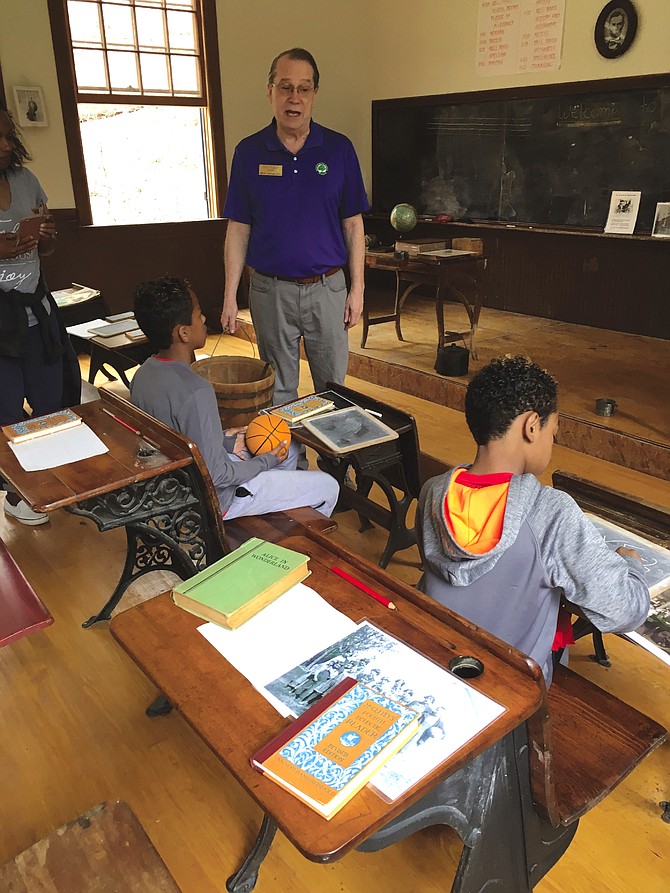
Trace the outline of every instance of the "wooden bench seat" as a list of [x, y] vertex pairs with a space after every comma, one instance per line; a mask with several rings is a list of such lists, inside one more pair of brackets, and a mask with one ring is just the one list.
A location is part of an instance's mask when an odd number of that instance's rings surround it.
[[619, 783], [625, 779], [640, 761], [665, 740], [666, 730], [649, 717], [564, 666], [555, 667], [553, 682], [547, 694], [548, 723], [541, 735], [534, 738], [532, 721], [530, 727], [533, 795], [537, 811], [555, 827], [570, 825], [603, 800]]
[[30, 633], [46, 627], [53, 623], [53, 618], [28, 582], [8, 550], [4, 542], [0, 539], [0, 646], [6, 645]]
[[101, 803], [53, 832], [0, 867], [0, 890], [10, 893], [106, 893], [181, 893], [179, 888], [135, 815], [126, 803], [119, 801]]

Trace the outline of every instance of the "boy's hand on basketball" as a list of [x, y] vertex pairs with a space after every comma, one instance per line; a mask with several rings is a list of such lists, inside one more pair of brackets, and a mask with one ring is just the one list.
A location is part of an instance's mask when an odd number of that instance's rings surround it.
[[285, 460], [288, 455], [288, 451], [289, 441], [283, 440], [278, 446], [273, 449], [269, 451], [270, 455], [276, 456], [278, 459], [278, 464], [280, 464]]

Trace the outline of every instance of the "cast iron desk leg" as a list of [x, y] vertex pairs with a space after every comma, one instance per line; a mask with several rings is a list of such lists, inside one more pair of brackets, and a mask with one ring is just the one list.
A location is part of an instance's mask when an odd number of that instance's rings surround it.
[[208, 524], [203, 506], [206, 497], [201, 491], [200, 483], [192, 465], [134, 483], [120, 490], [102, 494], [67, 508], [71, 513], [90, 518], [102, 532], [124, 526], [127, 539], [126, 557], [123, 570], [114, 591], [101, 610], [82, 624], [86, 628], [99, 621], [108, 620], [128, 587], [140, 577], [154, 570], [167, 570], [175, 573], [183, 579], [188, 579], [225, 553], [224, 545]]
[[362, 852], [374, 852], [399, 841], [421, 829], [436, 824], [446, 824], [457, 832], [464, 845], [451, 893], [487, 893], [494, 890], [504, 893], [530, 893], [538, 882], [563, 854], [574, 836], [578, 823], [555, 829], [541, 819], [534, 810], [530, 789], [528, 747], [525, 726], [521, 726], [440, 784], [358, 847]]
[[251, 850], [241, 866], [236, 873], [230, 876], [226, 882], [226, 890], [230, 893], [249, 893], [254, 890], [261, 865], [270, 848], [277, 830], [276, 822], [266, 814], [264, 816], [260, 830]]

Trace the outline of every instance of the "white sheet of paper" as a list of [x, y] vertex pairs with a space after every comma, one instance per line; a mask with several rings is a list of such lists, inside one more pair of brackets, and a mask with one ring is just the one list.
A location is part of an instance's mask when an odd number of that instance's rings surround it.
[[604, 230], [605, 233], [633, 234], [637, 219], [641, 195], [641, 191], [613, 191], [611, 195], [610, 207]]
[[238, 628], [231, 631], [212, 623], [205, 624], [197, 629], [283, 716], [291, 715], [290, 709], [266, 690], [265, 685], [300, 662], [357, 629], [355, 622], [334, 608], [311, 588], [300, 582]]
[[436, 250], [426, 251], [419, 252], [419, 255], [430, 256], [438, 258], [442, 257], [445, 258], [469, 255], [476, 256], [476, 252], [456, 249], [440, 249]]
[[66, 331], [70, 334], [82, 338], [91, 339], [95, 336], [89, 331], [93, 328], [104, 326], [108, 323], [103, 319], [95, 319], [76, 325], [68, 326]]
[[18, 444], [9, 444], [17, 459], [25, 471], [36, 471], [48, 469], [106, 453], [108, 449], [104, 442], [83, 422], [76, 427], [46, 435]]

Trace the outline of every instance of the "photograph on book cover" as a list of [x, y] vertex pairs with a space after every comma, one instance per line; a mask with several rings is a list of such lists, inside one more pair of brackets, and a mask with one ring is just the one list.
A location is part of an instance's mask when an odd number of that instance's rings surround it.
[[304, 420], [304, 426], [321, 440], [335, 453], [345, 453], [397, 438], [398, 434], [369, 413], [357, 406], [327, 413], [323, 416]]
[[394, 800], [459, 749], [505, 711], [503, 707], [403, 643], [364, 620], [356, 630], [291, 669], [267, 685], [267, 690], [297, 716], [348, 676], [420, 713], [420, 728], [414, 738], [375, 775], [373, 788], [385, 799]]

